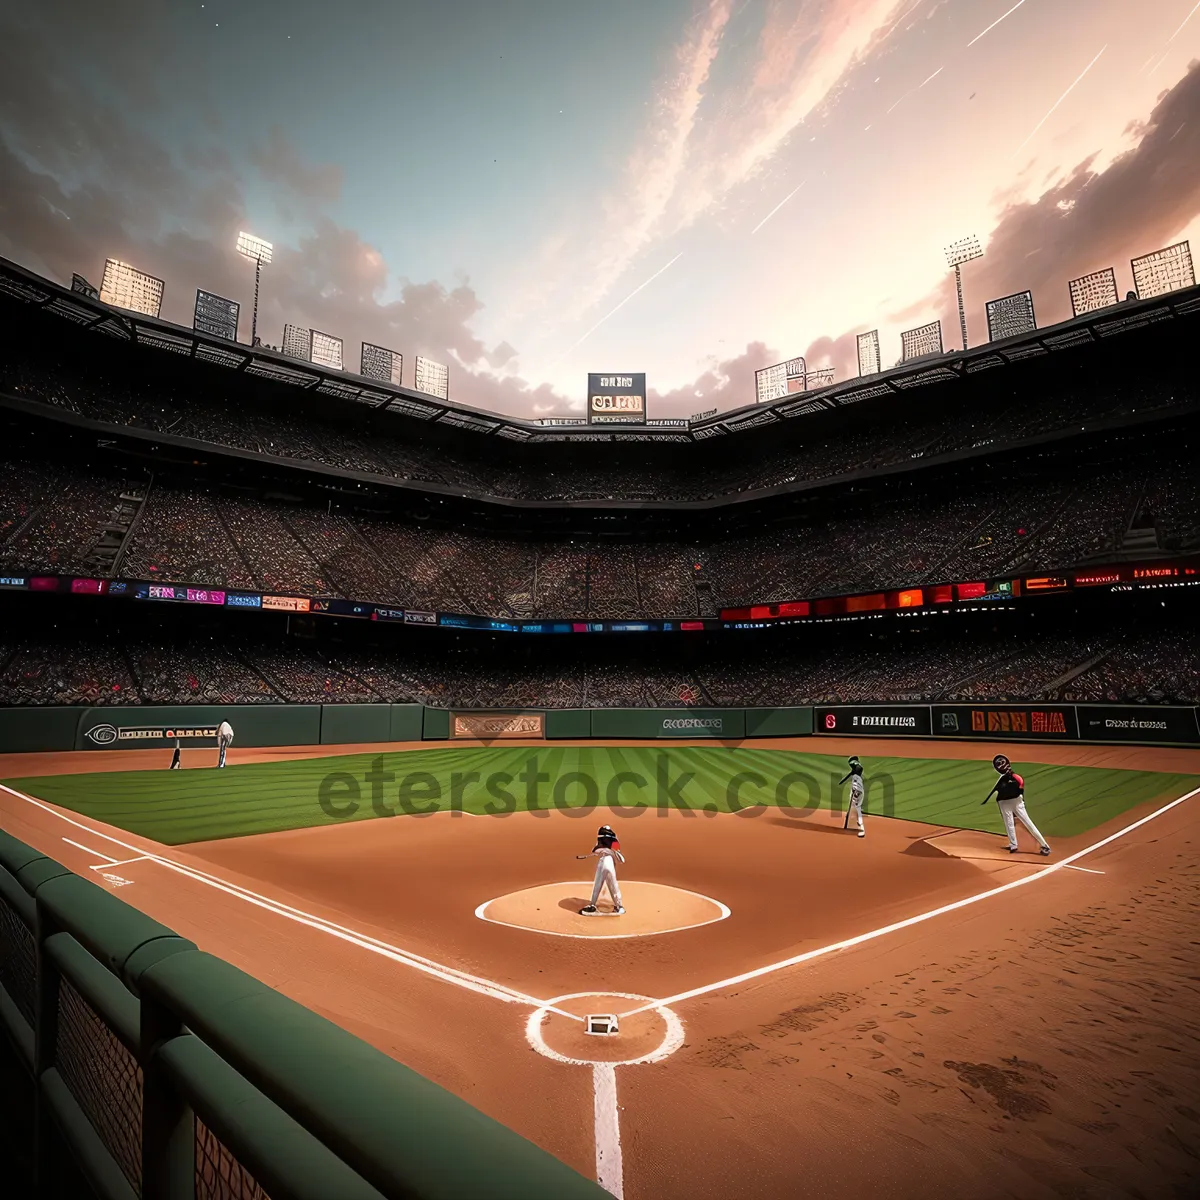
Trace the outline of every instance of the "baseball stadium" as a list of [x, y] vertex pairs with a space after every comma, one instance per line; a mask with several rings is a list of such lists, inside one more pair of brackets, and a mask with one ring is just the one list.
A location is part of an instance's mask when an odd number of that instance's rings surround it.
[[[1200, 307], [1190, 244], [1200, 218], [1200, 12], [1129, 13], [1097, 0], [1087, 28], [1061, 5], [696, 0], [605, 6], [410, 6], [335, 17], [310, 7], [48, 3], [0, 20], [0, 776], [0, 1195], [48, 1200], [931, 1200], [1179, 1200], [1200, 1195]], [[867, 322], [785, 359], [757, 340], [676, 387], [700, 339], [737, 341], [765, 306], [796, 321], [842, 321], [843, 272], [869, 275], [876, 297], [925, 287], [926, 301], [863, 300]], [[995, 228], [937, 250], [935, 293], [915, 266], [948, 193]], [[572, 234], [539, 227], [563, 181], [600, 199]], [[545, 383], [489, 321], [545, 333]], [[388, 272], [394, 225], [417, 279]], [[1118, 39], [1153, 57], [1116, 73]], [[496, 246], [536, 246], [506, 275]], [[402, 43], [406, 65], [367, 58]]]
[[[597, 443], [464, 412], [421, 395], [121, 312], [4, 263], [0, 403], [5, 421], [0, 746], [2, 990], [11, 1153], [45, 1188], [105, 1196], [729, 1196], [751, 1179], [757, 1195], [917, 1194], [934, 1175], [940, 1195], [1184, 1195], [1193, 1179], [1195, 812], [1200, 796], [1200, 520], [1195, 381], [1183, 356], [1200, 332], [1200, 292], [1187, 289], [816, 393], [823, 409], [790, 422], [787, 399], [678, 431], [605, 432]], [[1113, 365], [1133, 353], [1164, 364], [1133, 411]]]

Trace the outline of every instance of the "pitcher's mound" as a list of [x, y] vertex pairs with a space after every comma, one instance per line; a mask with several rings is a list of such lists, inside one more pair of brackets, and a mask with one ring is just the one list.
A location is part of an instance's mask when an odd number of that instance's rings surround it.
[[730, 915], [730, 910], [720, 902], [696, 893], [662, 884], [622, 880], [620, 886], [626, 913], [614, 916], [606, 893], [597, 904], [603, 921], [579, 912], [590, 903], [592, 883], [588, 881], [544, 885], [516, 892], [487, 901], [476, 909], [476, 917], [489, 922], [556, 936], [608, 939], [655, 935], [694, 928], [722, 920]]

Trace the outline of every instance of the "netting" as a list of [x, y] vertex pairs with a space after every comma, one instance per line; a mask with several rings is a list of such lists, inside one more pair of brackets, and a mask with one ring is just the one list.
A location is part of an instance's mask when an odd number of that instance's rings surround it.
[[268, 1195], [222, 1141], [197, 1116], [195, 1120], [196, 1142], [195, 1158], [196, 1162], [195, 1200], [269, 1200]]
[[0, 985], [10, 997], [23, 1017], [33, 1026], [35, 1022], [36, 969], [36, 948], [34, 936], [21, 917], [6, 901], [0, 898]]
[[67, 1087], [135, 1190], [141, 1191], [142, 1072], [134, 1057], [69, 981], [64, 978], [60, 982], [56, 1065]]

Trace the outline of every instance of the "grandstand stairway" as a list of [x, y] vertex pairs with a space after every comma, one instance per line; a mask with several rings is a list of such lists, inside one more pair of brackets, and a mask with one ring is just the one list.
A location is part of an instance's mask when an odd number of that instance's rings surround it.
[[720, 607], [716, 598], [713, 594], [711, 581], [708, 577], [707, 565], [707, 557], [699, 556], [694, 559], [695, 564], [692, 575], [692, 582], [695, 594], [698, 615], [702, 618], [710, 618], [719, 616]]
[[1078, 677], [1084, 674], [1107, 659], [1112, 652], [1110, 648], [1081, 663], [1048, 684], [1044, 690], [1045, 697], [1053, 699], [1058, 697], [1059, 693]]
[[106, 578], [115, 577], [131, 538], [144, 512], [153, 484], [152, 478], [145, 487], [129, 487], [119, 493], [118, 501], [108, 518], [99, 526], [97, 539], [84, 559], [85, 563], [98, 574]]

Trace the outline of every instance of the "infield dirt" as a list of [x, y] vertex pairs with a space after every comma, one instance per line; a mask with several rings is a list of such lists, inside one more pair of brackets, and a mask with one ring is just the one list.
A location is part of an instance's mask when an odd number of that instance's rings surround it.
[[[1194, 1195], [1200, 1179], [1200, 933], [1196, 798], [1066, 870], [870, 942], [678, 1003], [686, 1043], [664, 1063], [616, 1068], [628, 1200], [727, 1197], [1088, 1197]], [[98, 832], [162, 859], [115, 867], [120, 897], [361, 1036], [589, 1174], [594, 1170], [590, 1071], [548, 1061], [523, 1038], [531, 1006], [478, 993], [329, 930], [328, 923], [540, 999], [594, 989], [669, 998], [978, 893], [1044, 868], [1036, 856], [958, 856], [947, 829], [873, 817], [861, 842], [829, 813], [643, 817], [622, 830], [623, 880], [649, 880], [701, 893], [730, 906], [730, 918], [697, 929], [598, 945], [483, 923], [474, 909], [493, 897], [589, 873], [573, 856], [590, 848], [590, 824], [562, 814], [371, 821], [163, 849], [136, 837], [0, 793], [0, 816], [8, 831], [86, 875], [96, 863], [63, 836], [115, 858], [128, 856]], [[1023, 759], [1196, 772], [1196, 752], [1021, 746]], [[1144, 816], [1152, 804], [1054, 849], [1058, 858]], [[877, 753], [939, 756], [937, 743], [880, 743]], [[945, 754], [983, 759], [1006, 747], [954, 745]], [[72, 769], [93, 771], [125, 754], [91, 752]], [[48, 764], [8, 760], [4, 775], [49, 773]], [[249, 902], [241, 887], [272, 903]]]

